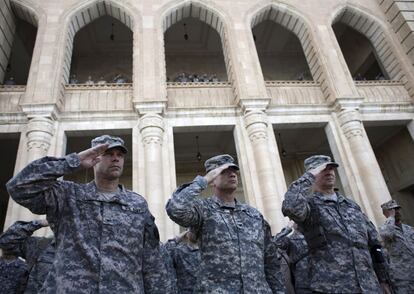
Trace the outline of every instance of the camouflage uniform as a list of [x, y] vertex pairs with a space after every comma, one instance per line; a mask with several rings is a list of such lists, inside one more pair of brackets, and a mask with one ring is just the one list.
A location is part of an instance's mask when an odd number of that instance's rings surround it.
[[[380, 248], [379, 237], [375, 227], [368, 219], [357, 204], [338, 193], [336, 201], [328, 198], [318, 192], [312, 192], [311, 188], [315, 178], [310, 172], [306, 172], [303, 176], [291, 184], [286, 194], [282, 206], [283, 213], [297, 223], [300, 230], [304, 235], [309, 247], [310, 287], [312, 291], [327, 293], [380, 293], [381, 291], [374, 267], [370, 251]], [[380, 280], [385, 282], [385, 275], [382, 267], [376, 264], [375, 269]]]
[[384, 247], [388, 250], [390, 266], [390, 274], [393, 285], [397, 293], [414, 293], [414, 228], [405, 224], [401, 224], [401, 226], [395, 224], [395, 218], [391, 216], [387, 218], [384, 224], [379, 228], [379, 232], [383, 241]]
[[279, 248], [286, 251], [289, 258], [289, 265], [294, 286], [296, 294], [312, 293], [309, 287], [309, 256], [308, 247], [305, 239], [303, 235], [299, 232], [295, 230], [291, 235], [284, 237], [277, 241]]
[[81, 184], [56, 179], [80, 169], [80, 160], [78, 154], [71, 154], [61, 158], [45, 157], [31, 163], [7, 183], [8, 192], [16, 202], [28, 208], [35, 214], [47, 214], [48, 221], [55, 235], [56, 243], [56, 259], [43, 287], [42, 291], [46, 293], [119, 293], [165, 293], [166, 270], [160, 255], [158, 231], [153, 218], [143, 197], [120, 186], [118, 192], [109, 199], [98, 192], [95, 183]]
[[28, 275], [28, 267], [25, 261], [18, 257], [11, 259], [5, 259], [4, 257], [0, 257], [0, 293], [9, 294], [19, 294], [24, 293], [26, 286], [27, 279]]
[[236, 201], [234, 206], [228, 206], [215, 196], [207, 199], [196, 199], [207, 186], [207, 180], [201, 176], [197, 176], [192, 183], [182, 185], [174, 192], [166, 207], [169, 217], [178, 224], [185, 227], [191, 227], [198, 237], [201, 254], [201, 262], [195, 290], [196, 293], [272, 293], [266, 278], [265, 269], [271, 270], [264, 265], [268, 260], [271, 237], [270, 227], [257, 210], [247, 205]]
[[178, 242], [174, 239], [168, 241], [165, 246], [169, 253], [172, 259], [175, 272], [176, 272], [178, 293], [183, 294], [188, 294], [193, 293], [197, 278], [197, 273], [200, 265], [201, 259], [201, 255], [198, 246], [193, 246], [184, 241], [180, 241]]
[[34, 232], [42, 227], [42, 224], [36, 220], [30, 222], [18, 221], [8, 228], [0, 237], [0, 248], [11, 250], [26, 260], [30, 274], [27, 283], [25, 294], [34, 293], [38, 293], [42, 286], [50, 269], [54, 259], [54, 255], [55, 251], [53, 242], [53, 238], [39, 237], [33, 237], [31, 236]]
[[173, 264], [173, 260], [168, 249], [167, 248], [165, 244], [160, 243], [160, 251], [167, 271], [168, 281], [169, 284], [168, 289], [169, 289], [168, 293], [175, 294], [175, 293], [179, 293], [177, 287], [177, 281], [176, 272]]

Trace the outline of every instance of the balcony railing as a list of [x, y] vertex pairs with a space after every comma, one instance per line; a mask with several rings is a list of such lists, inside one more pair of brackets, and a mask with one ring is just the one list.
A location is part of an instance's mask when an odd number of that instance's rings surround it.
[[231, 84], [227, 82], [210, 82], [206, 83], [202, 82], [198, 83], [190, 82], [192, 83], [182, 83], [168, 82], [167, 87], [168, 107], [173, 108], [185, 108], [208, 107], [220, 107], [233, 106], [235, 105], [235, 101]]
[[271, 105], [305, 105], [322, 104], [326, 103], [324, 96], [320, 87], [319, 83], [311, 81], [266, 81], [266, 86], [268, 94], [271, 98]]
[[88, 84], [71, 84], [65, 86], [64, 110], [70, 112], [79, 112], [102, 111], [128, 111], [133, 109], [132, 102], [132, 84], [108, 84], [110, 83], [101, 85], [95, 84], [90, 85]]
[[12, 113], [17, 113], [21, 111], [19, 107], [19, 103], [23, 96], [26, 90], [26, 86], [24, 85], [0, 85], [0, 112], [1, 114]]
[[365, 98], [364, 103], [386, 104], [404, 102], [402, 103], [413, 102], [403, 84], [399, 81], [379, 80], [381, 81], [355, 81], [356, 86], [360, 95]]

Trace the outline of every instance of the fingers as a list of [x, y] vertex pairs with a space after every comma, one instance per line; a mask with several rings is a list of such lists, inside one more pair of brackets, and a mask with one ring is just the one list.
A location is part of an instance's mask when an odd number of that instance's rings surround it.
[[206, 179], [208, 183], [209, 184], [224, 170], [228, 168], [231, 164], [229, 163], [227, 163], [208, 172], [205, 176]]
[[325, 169], [329, 163], [325, 163], [313, 169], [309, 170], [309, 172], [313, 174], [315, 176]]

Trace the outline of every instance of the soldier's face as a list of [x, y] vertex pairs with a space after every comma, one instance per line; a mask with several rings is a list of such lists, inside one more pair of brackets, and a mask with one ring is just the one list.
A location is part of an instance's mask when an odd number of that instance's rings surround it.
[[96, 164], [94, 168], [95, 172], [95, 176], [103, 178], [109, 180], [118, 179], [122, 175], [124, 163], [124, 158], [125, 154], [121, 150], [117, 148], [112, 148], [107, 150], [104, 154], [100, 156], [101, 161], [97, 164]]
[[221, 190], [234, 191], [237, 189], [238, 183], [237, 170], [230, 168], [223, 170], [222, 173], [217, 176], [212, 183], [214, 187]]
[[328, 165], [325, 169], [315, 176], [315, 180], [314, 185], [318, 188], [324, 190], [328, 189], [332, 189], [334, 187], [336, 178], [335, 171], [336, 168]]

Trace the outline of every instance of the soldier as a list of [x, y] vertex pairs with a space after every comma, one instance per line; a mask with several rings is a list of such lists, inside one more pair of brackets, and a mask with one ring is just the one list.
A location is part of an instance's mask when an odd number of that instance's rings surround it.
[[384, 272], [385, 266], [378, 234], [374, 226], [368, 219], [356, 203], [338, 193], [334, 193], [335, 177], [335, 168], [339, 166], [328, 156], [316, 155], [308, 158], [304, 162], [305, 174], [291, 184], [286, 193], [282, 206], [283, 213], [297, 223], [299, 228], [303, 233], [309, 249], [309, 267], [310, 289], [315, 292], [330, 293], [381, 293], [378, 278], [386, 289], [386, 276]]
[[17, 253], [15, 252], [2, 249], [2, 255], [0, 258], [0, 293], [15, 294], [20, 294], [24, 293], [26, 286], [28, 275], [28, 268], [27, 264], [24, 260], [17, 256]]
[[172, 259], [174, 270], [176, 275], [178, 292], [180, 294], [189, 294], [194, 292], [194, 287], [196, 284], [197, 275], [201, 260], [201, 256], [195, 234], [188, 230], [180, 236], [166, 242], [165, 247]]
[[39, 292], [49, 272], [54, 259], [54, 255], [55, 251], [54, 246], [53, 237], [33, 237], [32, 234], [38, 229], [49, 226], [47, 220], [35, 220], [28, 222], [20, 221], [16, 222], [5, 231], [0, 237], [0, 248], [12, 251], [20, 257], [26, 260], [29, 273], [27, 284], [25, 291], [26, 294]]
[[[144, 198], [119, 184], [119, 179], [122, 174], [125, 154], [127, 150], [121, 138], [104, 135], [92, 140], [92, 148], [60, 158], [46, 157], [33, 161], [7, 183], [7, 189], [14, 200], [37, 214], [45, 214], [55, 235], [56, 245], [56, 259], [42, 289], [46, 293], [166, 293], [165, 280], [166, 270], [160, 255], [158, 231]], [[57, 179], [72, 172], [94, 167], [94, 180], [86, 185]]]
[[[271, 239], [270, 227], [257, 210], [236, 200], [235, 194], [238, 184], [237, 172], [239, 168], [230, 155], [224, 154], [208, 159], [205, 164], [207, 174], [203, 176], [197, 176], [191, 183], [180, 186], [173, 194], [166, 207], [169, 217], [178, 224], [185, 227], [190, 227], [197, 234], [201, 253], [201, 262], [195, 287], [195, 293], [272, 293], [266, 278], [265, 270], [272, 270], [265, 266], [268, 254], [268, 249]], [[200, 194], [210, 183], [215, 195], [207, 199], [197, 199]]]
[[388, 251], [390, 263], [390, 275], [396, 293], [414, 293], [414, 228], [402, 222], [401, 206], [395, 200], [391, 200], [381, 205], [384, 216], [387, 218], [384, 224], [379, 228], [379, 232], [384, 244], [384, 246]]
[[293, 228], [293, 233], [289, 235], [284, 235], [283, 237], [279, 237], [277, 241], [277, 246], [286, 252], [289, 258], [289, 266], [291, 281], [294, 287], [295, 294], [305, 294], [312, 293], [309, 287], [309, 256], [308, 247], [305, 239], [302, 233], [298, 229], [297, 224], [293, 222], [289, 225]]

